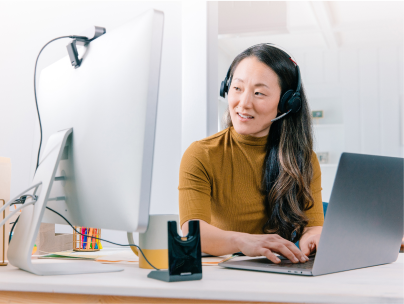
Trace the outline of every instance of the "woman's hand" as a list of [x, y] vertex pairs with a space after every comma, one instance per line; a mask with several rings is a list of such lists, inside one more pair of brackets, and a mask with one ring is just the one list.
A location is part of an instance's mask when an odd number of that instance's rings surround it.
[[302, 252], [307, 256], [309, 256], [309, 255], [317, 250], [322, 230], [322, 226], [314, 226], [312, 227], [307, 227], [304, 229], [304, 233], [299, 242], [299, 246]]
[[283, 238], [276, 234], [262, 234], [258, 235], [243, 233], [238, 233], [234, 238], [235, 243], [240, 251], [247, 256], [265, 256], [274, 263], [280, 263], [280, 259], [274, 254], [274, 252], [279, 254], [287, 258], [294, 263], [298, 263], [299, 261], [303, 263], [309, 260], [299, 249], [296, 245], [289, 241]]
[[[278, 235], [274, 234], [251, 234], [232, 231], [225, 231], [214, 226], [202, 220], [199, 220], [200, 224], [201, 242], [201, 246], [202, 252], [218, 256], [230, 254], [241, 251], [248, 256], [264, 256], [275, 263], [280, 263], [280, 259], [276, 257], [274, 253], [277, 253], [287, 258], [294, 263], [302, 262], [306, 262], [308, 259], [298, 247], [291, 242], [286, 240]], [[188, 224], [187, 222], [182, 225], [183, 236], [188, 234]]]

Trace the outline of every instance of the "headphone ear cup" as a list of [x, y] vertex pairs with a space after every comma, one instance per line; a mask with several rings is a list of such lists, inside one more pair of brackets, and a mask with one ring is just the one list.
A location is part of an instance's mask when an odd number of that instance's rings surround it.
[[224, 98], [225, 98], [225, 94], [228, 93], [228, 88], [226, 84], [227, 81], [226, 80], [221, 82], [220, 92], [220, 96]]
[[293, 90], [287, 90], [282, 96], [279, 103], [278, 107], [281, 113], [286, 113], [289, 109], [288, 103], [291, 97], [293, 96], [294, 92]]
[[291, 110], [291, 113], [296, 113], [300, 110], [301, 106], [302, 103], [301, 98], [299, 94], [295, 94], [288, 102], [288, 106], [287, 104], [288, 110]]

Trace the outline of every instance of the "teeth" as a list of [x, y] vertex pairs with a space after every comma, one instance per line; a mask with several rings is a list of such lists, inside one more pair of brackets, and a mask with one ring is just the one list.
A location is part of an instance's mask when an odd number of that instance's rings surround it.
[[240, 113], [238, 113], [239, 116], [243, 118], [254, 118], [251, 116], [247, 116], [243, 115]]

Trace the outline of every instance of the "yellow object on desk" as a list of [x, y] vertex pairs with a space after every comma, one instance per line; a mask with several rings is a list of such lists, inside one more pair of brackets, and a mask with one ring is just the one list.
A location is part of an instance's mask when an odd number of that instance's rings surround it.
[[[142, 249], [143, 253], [144, 253], [151, 264], [155, 267], [159, 269], [167, 269], [168, 267], [168, 249]], [[149, 269], [153, 269], [147, 262], [144, 258], [142, 254], [139, 254], [139, 266], [140, 268]]]

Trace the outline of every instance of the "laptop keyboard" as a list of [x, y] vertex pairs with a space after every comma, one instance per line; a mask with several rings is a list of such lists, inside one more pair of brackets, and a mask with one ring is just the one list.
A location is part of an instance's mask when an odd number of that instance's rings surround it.
[[264, 259], [255, 259], [250, 261], [254, 261], [252, 262], [257, 263], [267, 264], [268, 267], [273, 267], [278, 268], [276, 267], [284, 268], [288, 268], [307, 269], [312, 269], [313, 267], [314, 262], [314, 258], [310, 258], [306, 263], [297, 263], [295, 264], [291, 262], [288, 260], [281, 260], [281, 263], [279, 264], [275, 264], [270, 261], [266, 258], [262, 258]]
[[283, 267], [290, 268], [307, 269], [311, 269], [313, 268], [314, 260], [315, 259], [311, 259], [305, 263], [295, 263], [297, 264], [290, 263], [286, 263], [274, 264], [270, 266], [272, 267]]

